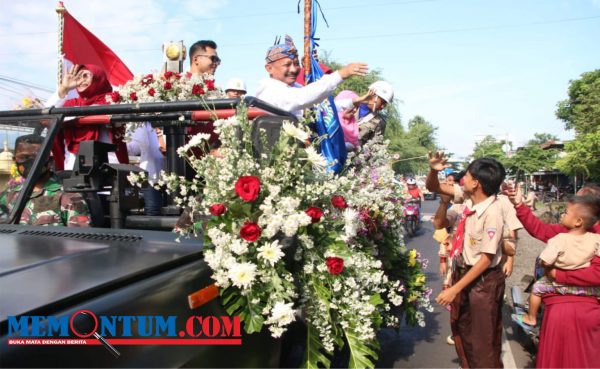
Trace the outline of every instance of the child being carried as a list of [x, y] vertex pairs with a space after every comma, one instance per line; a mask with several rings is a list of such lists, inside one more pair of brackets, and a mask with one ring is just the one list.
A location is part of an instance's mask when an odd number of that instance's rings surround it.
[[[566, 210], [561, 219], [561, 224], [570, 230], [568, 232], [559, 234], [549, 240], [546, 247], [539, 256], [543, 267], [554, 267], [566, 270], [573, 270], [588, 267], [592, 258], [600, 255], [600, 234], [586, 232], [598, 221], [600, 209], [600, 202], [596, 197], [588, 196], [577, 196], [569, 200]], [[533, 286], [529, 301], [529, 309], [527, 314], [519, 315], [513, 314], [512, 318], [519, 324], [534, 327], [537, 323], [537, 314], [542, 302], [542, 296], [547, 294], [600, 296], [600, 287], [581, 287], [560, 285], [543, 276]]]

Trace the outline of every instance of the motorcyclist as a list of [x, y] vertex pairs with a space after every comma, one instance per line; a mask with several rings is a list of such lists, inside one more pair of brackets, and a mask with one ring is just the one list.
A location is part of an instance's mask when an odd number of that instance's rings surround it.
[[424, 200], [424, 196], [420, 189], [418, 188], [416, 180], [414, 178], [410, 178], [406, 180], [407, 187], [407, 191], [409, 196], [407, 196], [407, 200], [409, 201], [411, 200], [415, 200], [419, 202], [419, 207]]

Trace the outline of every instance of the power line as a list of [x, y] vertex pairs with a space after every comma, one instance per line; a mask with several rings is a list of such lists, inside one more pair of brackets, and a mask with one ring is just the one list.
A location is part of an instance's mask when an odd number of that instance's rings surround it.
[[4, 81], [22, 86], [27, 87], [46, 92], [51, 93], [55, 92], [54, 91], [40, 85], [33, 84], [33, 83], [17, 79], [6, 76], [0, 75], [0, 81]]
[[[437, 34], [465, 32], [518, 28], [542, 25], [574, 22], [599, 19], [600, 15], [585, 17], [569, 18], [553, 20], [516, 24], [512, 24], [489, 26], [472, 27], [466, 28], [447, 29], [430, 31], [409, 32], [386, 34], [378, 34], [325, 38], [321, 38], [321, 41], [355, 40], [358, 39], [383, 38]], [[264, 45], [264, 42], [255, 42], [251, 43], [227, 44], [219, 45], [222, 47], [238, 47], [258, 45]], [[124, 49], [118, 51], [121, 52], [133, 52], [156, 51], [161, 48], [146, 48], [144, 49]], [[19, 55], [47, 55], [56, 53], [54, 51], [50, 52], [28, 53], [22, 53]], [[14, 55], [14, 53], [0, 53], [0, 56], [5, 56]]]
[[[173, 19], [166, 21], [160, 21], [141, 23], [136, 23], [141, 26], [145, 26], [161, 24], [182, 23], [195, 23], [205, 21], [232, 19], [255, 17], [272, 16], [291, 14], [297, 14], [297, 11], [278, 11], [280, 12], [262, 13], [255, 13], [239, 15], [212, 17], [207, 17], [191, 19]], [[405, 1], [391, 1], [380, 3], [373, 3], [357, 5], [342, 6], [338, 7], [324, 8], [323, 11], [334, 11], [348, 9], [363, 8], [367, 7], [369, 8], [394, 5], [400, 5], [416, 3], [424, 3], [441, 1], [443, 0], [409, 0]], [[29, 32], [9, 34], [0, 34], [0, 37], [31, 36], [35, 35], [54, 34], [58, 31], [40, 31], [38, 32]], [[113, 28], [116, 26], [114, 25], [94, 27], [92, 30]]]
[[568, 18], [556, 20], [543, 21], [508, 25], [485, 26], [465, 28], [449, 29], [432, 31], [410, 32], [387, 34], [342, 37], [332, 38], [324, 38], [321, 40], [337, 40], [373, 38], [380, 38], [404, 36], [410, 36], [434, 34], [451, 33], [475, 31], [501, 29], [506, 29], [526, 27], [540, 25], [563, 23], [596, 19], [600, 18], [600, 14], [596, 16], [573, 18]]

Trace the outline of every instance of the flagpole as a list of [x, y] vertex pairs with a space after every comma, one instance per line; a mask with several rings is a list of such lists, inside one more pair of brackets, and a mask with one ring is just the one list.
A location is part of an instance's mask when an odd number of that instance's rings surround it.
[[308, 76], [311, 70], [310, 56], [311, 58], [310, 51], [311, 22], [312, 10], [312, 0], [305, 0], [304, 13], [304, 50], [303, 65], [304, 69], [305, 85], [309, 84], [308, 83]]
[[63, 72], [63, 42], [64, 20], [64, 14], [66, 10], [62, 1], [59, 1], [57, 5], [56, 11], [58, 15], [58, 22], [59, 26], [58, 35], [58, 52], [59, 56], [58, 63], [58, 69], [57, 73], [58, 85], [62, 82]]

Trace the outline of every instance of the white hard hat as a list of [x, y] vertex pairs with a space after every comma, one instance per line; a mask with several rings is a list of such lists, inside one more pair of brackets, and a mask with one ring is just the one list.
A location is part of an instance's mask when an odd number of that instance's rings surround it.
[[228, 81], [225, 90], [226, 93], [229, 90], [238, 90], [246, 92], [246, 86], [244, 82], [244, 81], [238, 78], [233, 78]]
[[374, 90], [375, 94], [381, 98], [387, 102], [385, 103], [391, 103], [393, 99], [394, 95], [393, 89], [392, 87], [388, 82], [384, 81], [376, 81], [369, 86], [369, 90]]

